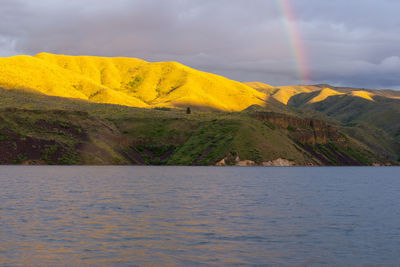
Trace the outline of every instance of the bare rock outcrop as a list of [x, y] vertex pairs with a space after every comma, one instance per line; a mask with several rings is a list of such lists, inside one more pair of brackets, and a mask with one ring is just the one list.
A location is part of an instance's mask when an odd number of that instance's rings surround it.
[[279, 158], [277, 159], [272, 161], [264, 162], [263, 161], [262, 166], [268, 166], [285, 167], [296, 166], [296, 163], [294, 161], [290, 161], [286, 159]]
[[[216, 163], [216, 166], [239, 166], [243, 167], [254, 166], [263, 166], [267, 167], [268, 166], [285, 167], [296, 166], [296, 162], [287, 160], [287, 159], [278, 158], [278, 159], [266, 162], [262, 162], [261, 164], [257, 164], [255, 161], [251, 160], [241, 160], [237, 155], [233, 162], [232, 161], [231, 156], [232, 158], [232, 155], [228, 155], [228, 156]], [[230, 164], [227, 163], [230, 162]]]
[[238, 162], [237, 161], [236, 166], [246, 167], [247, 166], [257, 166], [257, 165], [254, 161], [250, 160], [243, 160]]
[[346, 138], [334, 127], [323, 121], [316, 119], [305, 119], [301, 118], [278, 113], [270, 112], [257, 112], [253, 114], [255, 118], [269, 123], [276, 126], [287, 129], [292, 137], [299, 142], [303, 144], [327, 144], [329, 140], [335, 140], [335, 142], [345, 142]]
[[225, 158], [215, 164], [215, 166], [227, 166]]

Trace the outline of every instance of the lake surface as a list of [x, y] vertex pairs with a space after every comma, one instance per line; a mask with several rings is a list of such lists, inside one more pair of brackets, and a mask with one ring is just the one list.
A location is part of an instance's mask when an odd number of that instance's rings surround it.
[[314, 266], [326, 265], [357, 266], [391, 265], [398, 266], [400, 262], [400, 168], [235, 168], [191, 167], [20, 167], [2, 166], [0, 170], [0, 266], [146, 266], [253, 265]]

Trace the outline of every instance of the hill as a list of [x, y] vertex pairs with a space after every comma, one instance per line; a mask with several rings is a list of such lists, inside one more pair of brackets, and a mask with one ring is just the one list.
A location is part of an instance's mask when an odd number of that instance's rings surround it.
[[139, 59], [127, 58], [111, 58], [84, 56], [70, 56], [42, 53], [33, 57], [29, 56], [19, 56], [7, 58], [0, 58], [0, 87], [7, 89], [18, 89], [29, 90], [42, 93], [47, 95], [83, 99], [91, 102], [117, 104], [135, 107], [149, 108], [154, 107], [168, 107], [172, 108], [188, 106], [202, 108], [229, 111], [240, 111], [254, 104], [264, 106], [265, 94], [241, 83], [216, 75], [195, 70], [175, 62], [169, 62], [149, 63]]
[[321, 113], [329, 117], [342, 123], [344, 131], [371, 147], [390, 158], [396, 158], [400, 159], [400, 100], [393, 98], [384, 97], [376, 95], [370, 97], [359, 97], [352, 94], [345, 94], [341, 95], [334, 95], [327, 98], [323, 101], [311, 103], [306, 95], [300, 95], [293, 97], [289, 103], [289, 106], [302, 110], [304, 112], [316, 112]]
[[189, 115], [184, 110], [162, 108], [152, 109], [134, 108], [125, 106], [93, 103], [85, 101], [42, 95], [25, 91], [0, 89], [0, 164], [80, 164], [187, 165], [299, 165], [303, 166], [328, 165], [370, 165], [374, 163], [384, 164], [390, 162], [362, 143], [343, 133], [335, 126], [322, 121], [281, 113], [258, 111], [234, 112], [195, 112]]
[[[305, 114], [311, 117], [326, 120], [338, 126], [343, 132], [362, 142], [384, 157], [394, 160], [400, 160], [400, 92], [391, 90], [379, 90], [359, 88], [341, 87], [336, 87], [325, 84], [320, 85], [304, 86], [287, 86], [270, 89], [269, 98], [272, 98], [286, 105], [287, 109], [298, 114]], [[255, 89], [260, 88], [259, 84]]]
[[[263, 83], [241, 83], [216, 75], [195, 70], [175, 62], [150, 63], [139, 59], [56, 55], [44, 53], [33, 56], [20, 56], [0, 59], [0, 163], [55, 164], [143, 164], [192, 165], [347, 165], [400, 164], [400, 95], [397, 91], [349, 88], [326, 85], [306, 85], [274, 87]], [[184, 109], [190, 105], [193, 114], [186, 114]]]

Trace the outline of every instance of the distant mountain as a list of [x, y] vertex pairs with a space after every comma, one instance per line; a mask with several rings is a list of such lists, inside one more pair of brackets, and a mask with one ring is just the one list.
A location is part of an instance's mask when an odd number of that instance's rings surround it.
[[245, 84], [261, 92], [265, 93], [269, 96], [274, 98], [280, 102], [284, 104], [288, 104], [289, 100], [293, 97], [297, 96], [300, 94], [309, 94], [306, 96], [310, 97], [307, 100], [311, 103], [320, 102], [331, 96], [340, 95], [345, 95], [362, 98], [373, 101], [373, 97], [378, 96], [394, 99], [400, 99], [400, 91], [388, 90], [382, 90], [366, 89], [343, 87], [336, 87], [324, 84], [318, 85], [307, 85], [285, 86], [274, 87], [269, 85], [258, 82], [247, 82]]

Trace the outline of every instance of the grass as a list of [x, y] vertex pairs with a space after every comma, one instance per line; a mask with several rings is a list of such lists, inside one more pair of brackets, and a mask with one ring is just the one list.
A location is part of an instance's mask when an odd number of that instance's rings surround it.
[[174, 62], [167, 62], [149, 63], [139, 59], [129, 58], [112, 58], [100, 57], [55, 55], [46, 53], [42, 53], [35, 56], [19, 56], [7, 58], [0, 58], [0, 84], [7, 89], [16, 89], [27, 88], [34, 91], [49, 95], [87, 100], [94, 102], [114, 104], [143, 108], [165, 107], [174, 108], [182, 105], [229, 111], [240, 111], [254, 104], [263, 105], [264, 94], [242, 83], [230, 80], [226, 78], [212, 74], [199, 71]]
[[[335, 165], [342, 164], [341, 159], [335, 157], [323, 147], [314, 147], [309, 152], [295, 141], [291, 135], [297, 129], [285, 129], [271, 123], [252, 118], [250, 112], [203, 112], [193, 111], [189, 116], [185, 110], [167, 108], [147, 109], [132, 108], [124, 106], [92, 103], [81, 101], [35, 94], [27, 92], [0, 90], [0, 120], [2, 129], [12, 130], [22, 136], [16, 141], [0, 130], [0, 141], [9, 144], [12, 148], [16, 142], [17, 151], [13, 158], [15, 164], [31, 160], [48, 164], [122, 164], [183, 165], [213, 165], [225, 157], [228, 164], [236, 164], [236, 156], [243, 160], [252, 160], [259, 164], [279, 158], [290, 159], [301, 165], [313, 163]], [[375, 161], [380, 162], [379, 157], [366, 153], [371, 146], [355, 142], [352, 138], [348, 138], [348, 144], [353, 150], [344, 150], [339, 152], [365, 164]], [[37, 148], [41, 150], [39, 157], [33, 158], [28, 154], [28, 158], [21, 156], [25, 152], [18, 152], [23, 138], [27, 141], [36, 140]], [[327, 163], [322, 163], [311, 151], [316, 151], [326, 159]], [[346, 128], [359, 129], [358, 125]]]

